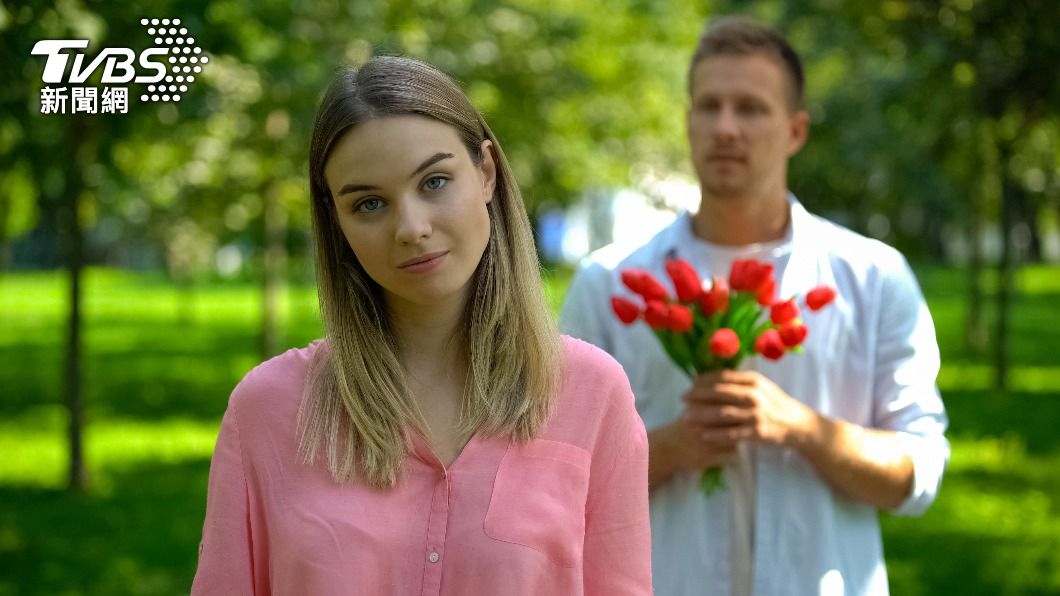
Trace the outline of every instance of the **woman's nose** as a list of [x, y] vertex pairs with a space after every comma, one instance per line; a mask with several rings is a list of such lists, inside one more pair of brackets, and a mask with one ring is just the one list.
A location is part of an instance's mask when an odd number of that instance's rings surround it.
[[432, 231], [430, 212], [429, 208], [414, 199], [403, 201], [398, 210], [398, 220], [395, 232], [395, 240], [399, 243], [405, 245], [414, 244], [430, 237]]

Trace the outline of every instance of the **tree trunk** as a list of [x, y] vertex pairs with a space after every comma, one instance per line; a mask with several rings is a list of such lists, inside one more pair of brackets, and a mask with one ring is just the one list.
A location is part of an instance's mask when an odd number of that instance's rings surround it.
[[11, 243], [7, 233], [10, 214], [11, 199], [8, 193], [0, 193], [0, 271], [8, 270], [11, 262]]
[[64, 392], [68, 414], [68, 437], [69, 459], [68, 489], [74, 492], [86, 493], [89, 483], [88, 473], [84, 462], [83, 443], [84, 413], [82, 371], [82, 278], [84, 255], [83, 234], [79, 217], [81, 196], [83, 189], [80, 165], [81, 153], [85, 144], [85, 122], [80, 118], [75, 118], [71, 123], [63, 186], [63, 207], [59, 213], [61, 230], [65, 248], [65, 267], [69, 283], [69, 304], [65, 359], [65, 381]]
[[966, 347], [970, 352], [981, 354], [985, 352], [988, 339], [988, 330], [984, 315], [982, 280], [982, 273], [984, 269], [984, 259], [982, 241], [984, 213], [989, 194], [996, 189], [994, 182], [997, 170], [996, 163], [996, 146], [989, 127], [981, 125], [975, 137], [974, 150], [969, 153], [969, 159], [975, 166], [972, 171], [977, 172], [975, 183], [971, 189], [967, 232], [970, 240], [970, 255], [968, 273], [968, 307], [965, 325], [965, 339]]
[[1038, 209], [1038, 205], [1021, 189], [1020, 195], [1021, 201], [1021, 218], [1027, 227], [1029, 235], [1026, 251], [1026, 262], [1035, 263], [1041, 263], [1042, 259], [1042, 240], [1040, 230], [1040, 219]]
[[987, 330], [983, 314], [983, 294], [981, 284], [983, 265], [983, 254], [980, 240], [982, 224], [981, 202], [978, 191], [972, 201], [968, 226], [968, 233], [970, 240], [970, 256], [968, 274], [968, 308], [965, 329], [965, 342], [969, 350], [976, 353], [980, 353], [985, 349], [987, 340]]
[[936, 209], [929, 208], [925, 210], [923, 221], [923, 233], [922, 242], [925, 242], [928, 257], [932, 262], [939, 263], [944, 261], [945, 257], [945, 243], [943, 237], [943, 229], [945, 222]]
[[[1015, 253], [1013, 249], [1012, 229], [1015, 219], [1016, 195], [1018, 189], [1008, 177], [1003, 175], [1002, 180], [1001, 222], [1002, 248], [999, 268], [997, 296], [996, 330], [994, 341], [995, 386], [1000, 391], [1005, 391], [1008, 386], [1009, 350], [1009, 332], [1010, 301], [1014, 285]], [[1007, 152], [1003, 152], [1002, 156], [1007, 158]], [[1007, 162], [1003, 158], [1002, 165]]]
[[278, 195], [278, 184], [271, 182], [264, 187], [264, 210], [265, 242], [262, 296], [262, 351], [264, 359], [270, 358], [279, 352], [280, 344], [280, 335], [278, 309], [279, 292], [282, 287], [286, 256], [285, 239], [286, 217]]

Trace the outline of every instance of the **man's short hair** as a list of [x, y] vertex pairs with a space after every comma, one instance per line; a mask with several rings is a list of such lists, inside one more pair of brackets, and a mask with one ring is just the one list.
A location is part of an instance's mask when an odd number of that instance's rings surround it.
[[763, 54], [775, 60], [789, 76], [789, 104], [793, 111], [802, 108], [805, 82], [802, 64], [798, 55], [786, 40], [772, 28], [745, 17], [722, 17], [709, 21], [701, 35], [689, 68], [688, 79], [691, 92], [693, 71], [700, 62], [710, 57], [723, 56], [743, 56], [755, 54]]

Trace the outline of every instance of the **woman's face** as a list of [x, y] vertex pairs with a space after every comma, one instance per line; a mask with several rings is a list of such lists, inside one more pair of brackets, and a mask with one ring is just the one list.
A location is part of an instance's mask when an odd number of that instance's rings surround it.
[[354, 254], [369, 276], [385, 290], [389, 300], [431, 307], [450, 300], [464, 300], [470, 280], [489, 241], [490, 225], [487, 204], [491, 201], [495, 182], [495, 166], [489, 140], [481, 142], [482, 164], [477, 167], [453, 127], [417, 114], [374, 118], [347, 131], [335, 145], [324, 167], [325, 178], [336, 206], [339, 225]]

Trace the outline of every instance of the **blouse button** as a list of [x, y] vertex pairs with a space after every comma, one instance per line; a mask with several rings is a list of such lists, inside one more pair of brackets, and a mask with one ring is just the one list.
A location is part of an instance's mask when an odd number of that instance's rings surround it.
[[436, 563], [440, 560], [440, 555], [436, 552], [431, 552], [428, 558], [431, 563]]

